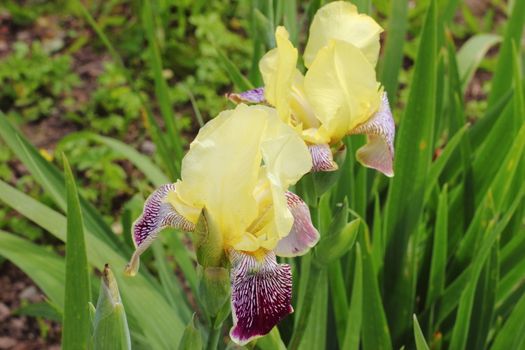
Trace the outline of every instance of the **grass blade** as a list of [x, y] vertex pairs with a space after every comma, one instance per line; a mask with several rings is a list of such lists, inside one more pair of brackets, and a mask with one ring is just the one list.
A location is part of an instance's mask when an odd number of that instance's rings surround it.
[[363, 273], [361, 249], [359, 243], [356, 243], [354, 276], [352, 288], [352, 297], [348, 313], [345, 336], [342, 349], [353, 350], [359, 349], [359, 344], [363, 311]]
[[167, 139], [171, 149], [175, 158], [173, 162], [177, 170], [177, 176], [181, 170], [179, 169], [183, 154], [182, 139], [179, 126], [177, 125], [174, 113], [167, 83], [163, 75], [163, 70], [161, 56], [155, 34], [155, 19], [152, 8], [151, 2], [145, 0], [142, 7], [142, 18], [143, 25], [148, 42], [149, 50], [149, 63], [155, 82], [155, 92], [158, 102], [160, 111], [166, 126], [167, 132]]
[[219, 62], [223, 68], [230, 78], [233, 83], [235, 87], [238, 91], [244, 91], [249, 90], [254, 88], [252, 84], [246, 79], [235, 65], [220, 49], [216, 47], [216, 50], [218, 54]]
[[471, 37], [462, 45], [457, 54], [457, 60], [459, 73], [461, 81], [461, 89], [464, 94], [473, 76], [479, 65], [491, 47], [502, 41], [501, 40], [501, 36], [494, 34], [484, 34], [477, 34]]
[[523, 316], [525, 313], [525, 293], [524, 293], [514, 308], [511, 314], [497, 335], [491, 348], [493, 350], [519, 349], [522, 348], [525, 342], [525, 322], [523, 322]]
[[347, 313], [348, 307], [346, 291], [340, 259], [329, 264], [328, 269], [328, 278], [330, 285], [330, 289], [336, 325], [337, 337], [339, 344], [343, 343], [345, 335], [345, 330], [347, 322]]
[[0, 255], [8, 259], [28, 275], [45, 294], [55, 306], [62, 312], [64, 303], [64, 276], [65, 268], [64, 259], [56, 254], [51, 252], [24, 239], [18, 237], [10, 233], [0, 230]]
[[373, 264], [367, 229], [364, 234], [360, 241], [363, 254], [362, 258], [363, 266], [363, 291], [362, 344], [363, 350], [388, 350], [392, 349], [392, 344], [390, 336], [390, 330], [388, 326], [386, 317], [377, 280], [376, 278], [377, 274]]
[[447, 186], [445, 186], [441, 194], [440, 194], [433, 240], [431, 262], [427, 296], [426, 301], [427, 309], [436, 301], [438, 296], [442, 294], [445, 284], [445, 273], [447, 258], [448, 213], [448, 203]]
[[[35, 147], [30, 144], [8, 121], [6, 117], [0, 112], [0, 136], [18, 158], [28, 169], [35, 179], [53, 199], [59, 208], [64, 211], [66, 210], [66, 202], [64, 178], [60, 171], [46, 160], [42, 156]], [[116, 251], [121, 252], [126, 252], [127, 250], [114, 234], [107, 224], [103, 220], [91, 204], [81, 198], [80, 201], [87, 229], [109, 245]]]
[[420, 327], [419, 323], [415, 314], [413, 316], [413, 325], [415, 341], [417, 350], [429, 350], [429, 346], [427, 344], [423, 334]]
[[381, 61], [379, 71], [380, 79], [385, 88], [390, 102], [393, 107], [396, 104], [399, 81], [398, 79], [400, 70], [402, 65], [404, 44], [408, 25], [408, 0], [401, 0], [399, 1], [391, 1], [390, 6], [390, 13], [388, 23], [386, 27], [387, 37], [383, 57]]
[[477, 283], [482, 269], [490, 253], [492, 247], [498, 237], [506, 227], [519, 204], [523, 198], [525, 193], [525, 185], [523, 185], [516, 195], [512, 204], [508, 211], [506, 211], [504, 217], [496, 224], [494, 220], [490, 222], [487, 229], [487, 233], [475, 258], [472, 264], [472, 268], [471, 277], [461, 295], [457, 315], [452, 334], [450, 349], [463, 349], [467, 345], [467, 341]]
[[156, 187], [158, 187], [171, 182], [169, 178], [163, 174], [161, 170], [146, 156], [140, 153], [132, 147], [116, 139], [95, 134], [88, 133], [86, 136], [94, 140], [107, 146], [117, 153], [124, 157], [140, 170], [151, 182]]
[[512, 81], [513, 73], [513, 46], [520, 47], [521, 39], [525, 22], [525, 1], [514, 1], [514, 5], [512, 9], [509, 9], [510, 18], [509, 18], [503, 41], [499, 51], [499, 57], [496, 69], [492, 81], [492, 87], [488, 102], [489, 107], [493, 106], [506, 92], [508, 89], [509, 81]]
[[65, 155], [63, 159], [67, 197], [67, 226], [66, 263], [65, 296], [63, 329], [62, 334], [62, 346], [64, 350], [73, 349], [87, 349], [90, 341], [91, 320], [89, 308], [89, 302], [91, 302], [89, 268], [86, 253], [86, 247], [84, 235], [84, 228], [80, 205], [74, 178], [71, 169]]
[[425, 187], [433, 153], [434, 140], [433, 142], [436, 108], [436, 86], [437, 18], [435, 1], [431, 0], [420, 37], [420, 41], [414, 75], [405, 113], [397, 136], [395, 170], [396, 174], [389, 189], [386, 207], [386, 224], [384, 228], [387, 235], [387, 244], [386, 259], [389, 263], [385, 265], [385, 287], [389, 292], [386, 299], [386, 307], [393, 337], [397, 341], [400, 336], [409, 330], [413, 303], [414, 277], [401, 273], [405, 263], [409, 237], [415, 232], [422, 213]]

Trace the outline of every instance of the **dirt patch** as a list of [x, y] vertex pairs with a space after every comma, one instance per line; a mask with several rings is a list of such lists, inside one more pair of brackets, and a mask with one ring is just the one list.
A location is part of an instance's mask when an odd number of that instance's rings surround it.
[[0, 267], [0, 350], [21, 350], [52, 349], [56, 350], [60, 349], [60, 325], [56, 322], [25, 316], [17, 315], [16, 310], [21, 306], [30, 303], [37, 303], [45, 300], [44, 295], [24, 273], [11, 263], [6, 261]]

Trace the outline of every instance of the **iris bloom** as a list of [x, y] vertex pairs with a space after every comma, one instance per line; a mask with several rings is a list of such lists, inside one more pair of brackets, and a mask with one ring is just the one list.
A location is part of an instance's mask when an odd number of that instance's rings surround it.
[[337, 169], [337, 165], [333, 160], [331, 148], [337, 148], [345, 135], [354, 134], [368, 134], [367, 144], [357, 151], [357, 159], [365, 166], [376, 169], [388, 176], [393, 176], [393, 144], [395, 128], [387, 97], [376, 79], [375, 66], [377, 62], [380, 47], [379, 36], [383, 29], [370, 17], [357, 12], [357, 7], [347, 2], [339, 1], [327, 4], [316, 13], [310, 28], [309, 38], [303, 56], [304, 64], [307, 69], [305, 76], [296, 68], [298, 57], [298, 51], [289, 40], [289, 35], [284, 27], [278, 27], [275, 32], [276, 48], [271, 50], [261, 59], [259, 66], [264, 82], [264, 87], [237, 94], [230, 94], [229, 98], [235, 102], [258, 103], [266, 103], [275, 107], [281, 119], [298, 131], [308, 145], [313, 159], [313, 171], [328, 171]]
[[127, 268], [127, 274], [134, 275], [138, 268], [139, 256], [152, 242], [163, 228], [168, 226], [192, 232], [203, 214], [210, 229], [218, 234], [214, 239], [216, 243], [211, 250], [220, 252], [231, 267], [231, 304], [234, 323], [229, 335], [236, 343], [245, 344], [254, 338], [268, 333], [283, 317], [292, 312], [291, 299], [292, 280], [290, 266], [277, 263], [276, 256], [290, 257], [304, 254], [317, 243], [320, 234], [312, 225], [308, 208], [298, 196], [288, 191], [288, 187], [296, 183], [312, 166], [311, 156], [304, 142], [294, 130], [280, 120], [275, 109], [267, 106], [248, 106], [241, 104], [234, 109], [222, 112], [201, 129], [182, 162], [181, 180], [160, 187], [146, 201], [142, 216], [134, 223], [134, 238], [136, 250]]

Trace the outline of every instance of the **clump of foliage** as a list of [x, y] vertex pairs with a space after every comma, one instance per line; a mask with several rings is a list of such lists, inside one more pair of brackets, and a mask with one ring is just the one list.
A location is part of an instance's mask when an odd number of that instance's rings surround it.
[[50, 56], [38, 41], [28, 45], [22, 42], [18, 42], [13, 45], [13, 52], [7, 57], [0, 61], [0, 83], [3, 87], [0, 93], [0, 108], [8, 114], [16, 118], [20, 121], [34, 121], [44, 117], [58, 113], [61, 102], [67, 99], [73, 88], [79, 84], [79, 77], [71, 69], [71, 57], [67, 55]]

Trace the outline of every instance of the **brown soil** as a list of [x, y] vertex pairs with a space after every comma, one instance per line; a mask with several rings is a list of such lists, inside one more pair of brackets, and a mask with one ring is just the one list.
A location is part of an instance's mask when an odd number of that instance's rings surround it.
[[37, 303], [45, 300], [44, 295], [25, 274], [12, 264], [6, 261], [0, 267], [0, 350], [13, 350], [60, 349], [60, 327], [58, 323], [41, 319], [38, 320], [32, 317], [17, 315], [16, 310], [21, 306], [30, 303]]

